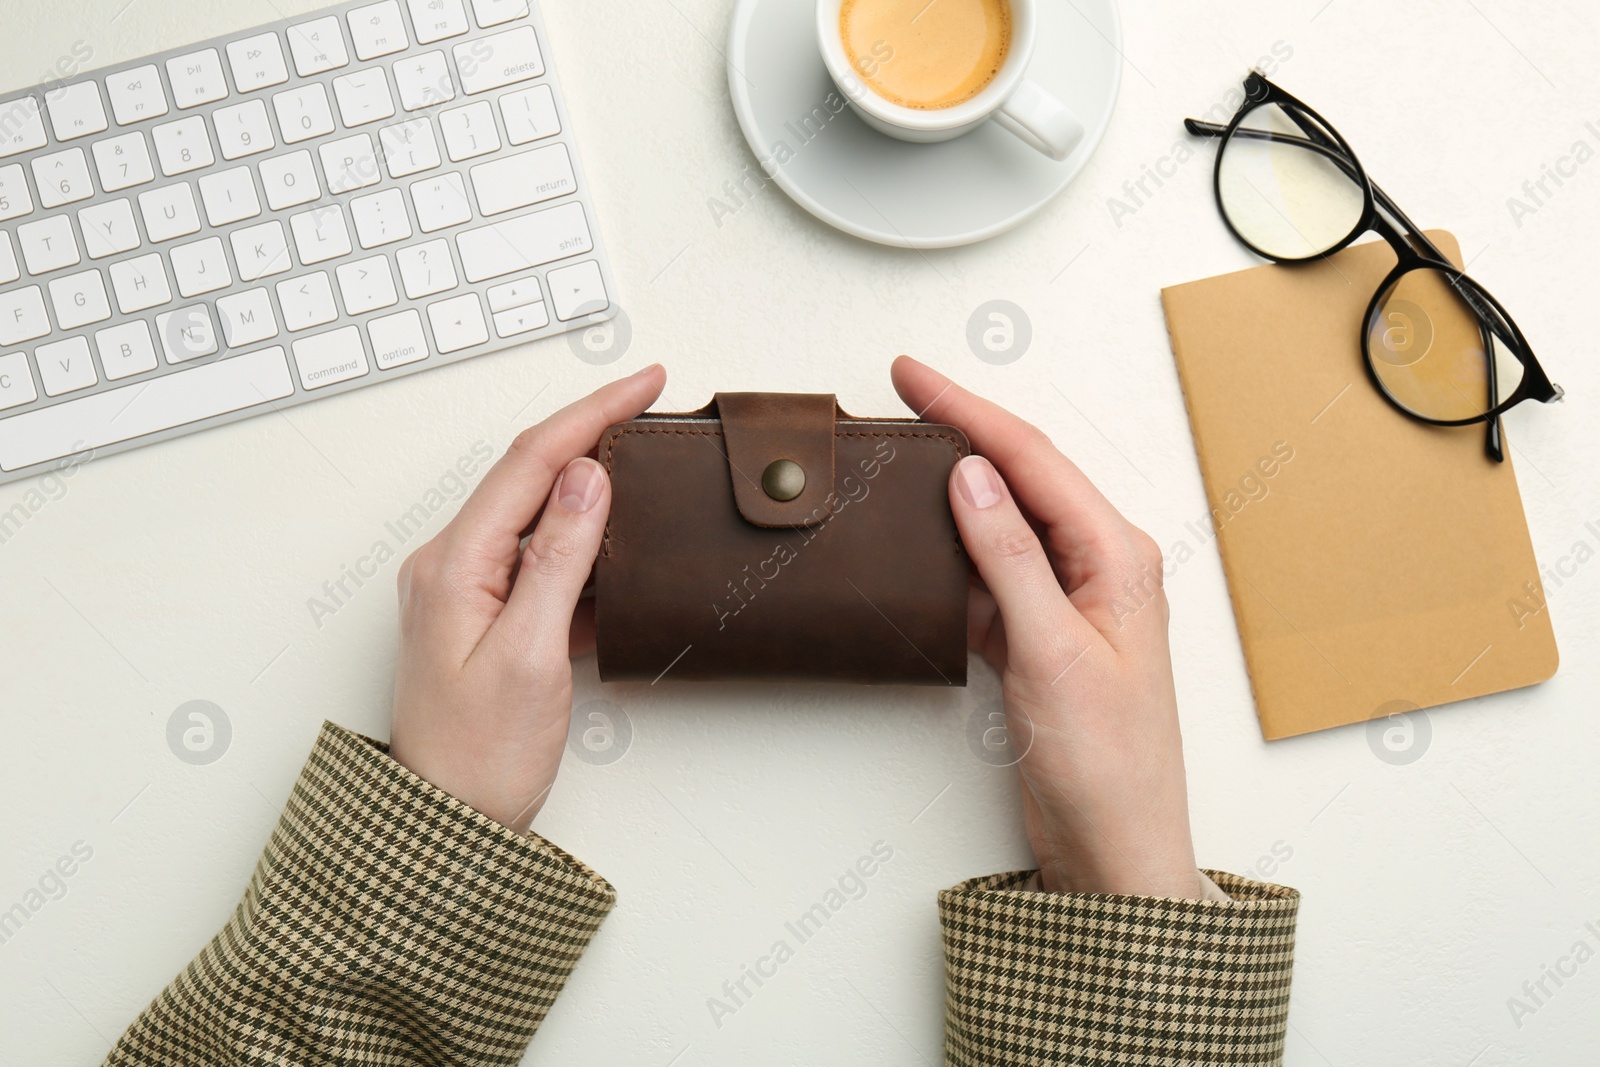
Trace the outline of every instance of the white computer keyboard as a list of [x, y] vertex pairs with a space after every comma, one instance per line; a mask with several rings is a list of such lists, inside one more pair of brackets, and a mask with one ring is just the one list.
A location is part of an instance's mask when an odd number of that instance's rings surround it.
[[613, 290], [540, 17], [528, 0], [359, 0], [263, 28], [149, 57], [0, 100], [0, 483], [28, 476], [85, 453], [102, 455], [587, 325], [613, 313]]

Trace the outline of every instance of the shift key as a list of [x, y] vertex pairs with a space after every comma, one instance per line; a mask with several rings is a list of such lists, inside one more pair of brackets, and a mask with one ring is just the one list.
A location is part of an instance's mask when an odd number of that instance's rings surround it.
[[593, 242], [582, 204], [574, 202], [459, 233], [456, 239], [466, 280], [473, 283], [523, 270], [592, 250]]

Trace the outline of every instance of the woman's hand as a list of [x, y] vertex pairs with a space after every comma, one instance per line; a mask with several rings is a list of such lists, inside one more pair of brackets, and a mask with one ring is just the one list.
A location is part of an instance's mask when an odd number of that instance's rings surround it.
[[568, 732], [571, 709], [571, 656], [593, 650], [593, 601], [578, 604], [600, 546], [610, 504], [609, 479], [592, 454], [605, 427], [636, 417], [659, 396], [666, 372], [654, 365], [610, 384], [520, 434], [443, 531], [405, 560], [398, 574], [401, 639], [396, 679], [391, 748], [392, 758], [436, 786], [517, 832], [525, 832], [553, 783]]
[[952, 473], [948, 492], [958, 529], [979, 574], [969, 604], [969, 641], [1002, 675], [1009, 738], [1021, 755], [1024, 823], [1047, 891], [1201, 898], [1190, 830], [1183, 756], [1167, 635], [1168, 607], [1162, 591], [1162, 557], [1153, 539], [1128, 523], [1041, 431], [915, 361], [903, 356], [892, 367], [893, 383], [909, 407], [930, 421], [952, 424], [966, 432], [976, 454], [961, 461]]

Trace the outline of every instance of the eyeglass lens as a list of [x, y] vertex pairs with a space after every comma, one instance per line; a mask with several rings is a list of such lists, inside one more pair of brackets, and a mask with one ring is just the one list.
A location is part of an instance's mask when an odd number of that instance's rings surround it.
[[[1350, 236], [1360, 222], [1365, 209], [1365, 192], [1348, 163], [1341, 167], [1343, 156], [1335, 138], [1301, 110], [1291, 117], [1286, 105], [1267, 102], [1247, 112], [1222, 147], [1217, 173], [1219, 204], [1235, 230], [1255, 248], [1273, 258], [1300, 259], [1322, 254]], [[1314, 143], [1296, 118], [1325, 135], [1327, 148]]]
[[1435, 269], [1422, 267], [1399, 276], [1380, 296], [1367, 323], [1367, 345], [1371, 366], [1387, 392], [1405, 409], [1430, 420], [1453, 421], [1480, 418], [1510, 396], [1522, 381], [1524, 365], [1483, 322], [1463, 293], [1471, 291], [1471, 280]]

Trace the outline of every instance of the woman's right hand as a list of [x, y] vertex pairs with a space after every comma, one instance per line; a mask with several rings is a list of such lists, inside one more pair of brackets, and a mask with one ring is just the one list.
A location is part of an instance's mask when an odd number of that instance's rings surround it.
[[950, 477], [949, 498], [960, 534], [978, 573], [969, 604], [969, 643], [1001, 673], [1009, 736], [1020, 755], [1024, 821], [1046, 891], [1202, 898], [1190, 830], [1183, 753], [1167, 635], [1168, 607], [1162, 589], [1162, 556], [1153, 540], [1122, 517], [1078, 468], [1033, 426], [906, 356], [891, 368], [895, 388], [911, 409], [930, 421], [952, 424], [966, 432], [976, 454], [959, 461]]

